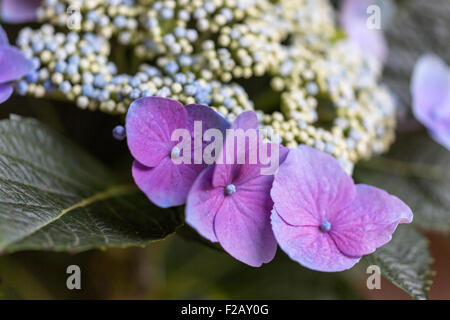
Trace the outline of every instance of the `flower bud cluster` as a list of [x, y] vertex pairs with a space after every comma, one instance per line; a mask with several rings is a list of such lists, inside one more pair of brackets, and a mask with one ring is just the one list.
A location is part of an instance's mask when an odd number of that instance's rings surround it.
[[[390, 94], [379, 82], [382, 67], [370, 57], [366, 57], [354, 46], [344, 39], [339, 39], [340, 32], [335, 24], [334, 11], [328, 0], [60, 0], [44, 0], [37, 16], [43, 24], [37, 31], [25, 27], [21, 32], [16, 43], [35, 64], [37, 70], [17, 84], [17, 92], [38, 97], [47, 96], [74, 101], [80, 108], [97, 109], [110, 113], [125, 113], [132, 101], [145, 96], [157, 96], [175, 99], [186, 105], [193, 103], [209, 105], [231, 121], [244, 111], [263, 107], [254, 104], [246, 90], [253, 80], [267, 79], [270, 85], [259, 90], [263, 94], [270, 90], [279, 98], [272, 114], [258, 109], [259, 121], [268, 133], [276, 132], [281, 142], [290, 147], [306, 144], [333, 154], [350, 173], [354, 162], [385, 151], [394, 140], [395, 108]], [[121, 61], [110, 61], [119, 54], [129, 55], [126, 60], [133, 62], [133, 67], [118, 71]]]

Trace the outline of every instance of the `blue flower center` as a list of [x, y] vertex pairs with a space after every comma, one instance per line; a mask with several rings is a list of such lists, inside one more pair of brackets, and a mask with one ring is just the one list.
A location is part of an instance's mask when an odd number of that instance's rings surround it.
[[172, 159], [176, 159], [180, 157], [181, 153], [181, 151], [179, 147], [176, 146], [172, 148], [171, 153], [171, 157]]
[[236, 192], [236, 188], [235, 185], [231, 184], [230, 184], [225, 187], [224, 191], [226, 195], [231, 195]]
[[112, 130], [113, 137], [117, 140], [121, 141], [125, 139], [126, 135], [126, 131], [124, 127], [120, 125], [116, 125], [118, 126], [114, 127], [113, 132]]
[[324, 221], [320, 226], [320, 230], [324, 232], [326, 232], [330, 231], [331, 227], [331, 223], [328, 221]]

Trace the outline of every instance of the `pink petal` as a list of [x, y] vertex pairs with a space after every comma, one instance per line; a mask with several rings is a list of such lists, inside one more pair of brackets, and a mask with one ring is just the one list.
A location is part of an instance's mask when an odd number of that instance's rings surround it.
[[[218, 157], [223, 164], [215, 164], [215, 172], [213, 176], [213, 185], [225, 187], [230, 182], [233, 174], [238, 172], [243, 164], [238, 164], [237, 160], [240, 155], [245, 158], [244, 164], [250, 164], [250, 155], [257, 155], [260, 144], [262, 143], [259, 138], [257, 129], [258, 127], [258, 123], [256, 113], [252, 111], [246, 111], [239, 115], [232, 124], [230, 129], [227, 133], [225, 140], [224, 146]], [[250, 143], [250, 138], [245, 138], [246, 143], [245, 148], [238, 148], [238, 139], [234, 135], [237, 130], [242, 130], [249, 135], [249, 137], [255, 138], [256, 143]], [[227, 145], [231, 146], [230, 142], [234, 144], [234, 148], [227, 149]], [[254, 170], [259, 170], [259, 168], [254, 168]]]
[[[235, 171], [239, 171], [239, 175], [233, 179], [233, 183], [237, 185], [249, 184], [249, 183], [253, 184], [255, 179], [261, 179], [265, 177], [269, 177], [270, 181], [270, 187], [272, 187], [274, 176], [273, 174], [262, 174], [262, 169], [271, 166], [268, 164], [261, 164], [259, 156], [257, 164], [252, 164], [236, 166]], [[270, 157], [272, 148], [278, 148], [278, 158], [273, 157], [275, 172], [278, 167], [284, 162], [288, 154], [289, 149], [281, 145], [273, 143], [265, 144], [263, 144], [268, 146], [269, 155]], [[223, 165], [217, 165], [216, 172], [219, 172]], [[250, 152], [259, 152], [254, 150], [250, 150]], [[270, 195], [270, 188], [268, 191]], [[260, 146], [262, 143], [260, 140]]]
[[[270, 165], [261, 163], [256, 156], [257, 163], [251, 164], [247, 161], [243, 164], [218, 164], [202, 173], [194, 184], [189, 194], [186, 209], [186, 221], [205, 237], [213, 241], [218, 241], [227, 252], [238, 260], [255, 267], [272, 260], [276, 251], [276, 243], [271, 230], [269, 217], [273, 204], [269, 195], [274, 175], [262, 175], [260, 169]], [[257, 121], [255, 113], [251, 112], [238, 117], [237, 124], [232, 124], [232, 129], [237, 128], [255, 129], [256, 134]], [[238, 150], [247, 154], [257, 151], [262, 142], [258, 138], [255, 145], [246, 144], [244, 150]], [[279, 152], [281, 161], [286, 157], [287, 149], [278, 145], [273, 145]], [[224, 190], [232, 184], [236, 192], [227, 195]], [[226, 153], [222, 148], [221, 157]]]
[[9, 99], [13, 92], [13, 88], [9, 85], [4, 84], [0, 84], [0, 104], [4, 102]]
[[[213, 185], [217, 187], [224, 187], [233, 181], [238, 184], [243, 184], [262, 175], [269, 175], [273, 181], [274, 174], [279, 166], [284, 162], [287, 156], [289, 149], [281, 145], [273, 143], [265, 143], [258, 141], [256, 146], [245, 150], [245, 160], [245, 164], [238, 164], [237, 161], [238, 156], [235, 155], [244, 151], [235, 149], [234, 164], [224, 164], [226, 162], [214, 164]], [[251, 154], [259, 153], [259, 149], [264, 146], [267, 148], [268, 156], [267, 162], [262, 162], [258, 154], [256, 157], [256, 163], [251, 163], [249, 158]], [[274, 154], [271, 158], [273, 148], [278, 148], [278, 155]], [[224, 158], [223, 153], [220, 157]]]
[[379, 247], [390, 241], [393, 233], [399, 223], [411, 223], [413, 215], [409, 207], [396, 197], [389, 194], [383, 190], [367, 185], [356, 185], [357, 195], [353, 203], [330, 219], [331, 225], [330, 234], [336, 243], [337, 247], [345, 254], [349, 256], [360, 256], [372, 253]]
[[355, 190], [353, 181], [340, 166], [336, 159], [330, 155], [313, 148], [306, 146], [301, 146], [297, 148], [290, 150], [288, 156], [275, 175], [275, 179], [272, 187], [271, 194], [276, 209], [279, 215], [289, 224], [299, 226], [319, 226], [323, 221], [323, 219], [333, 212], [337, 212], [349, 205], [355, 197]]
[[33, 71], [33, 66], [30, 60], [26, 59], [20, 50], [14, 47], [7, 45], [0, 45], [0, 83], [4, 83], [16, 80], [20, 78]]
[[[229, 184], [235, 185], [236, 192], [226, 197], [215, 218], [214, 225], [215, 234], [222, 247], [231, 255], [237, 259], [249, 265], [257, 267], [272, 260], [276, 250], [276, 244], [270, 226], [270, 212], [273, 206], [270, 196], [270, 191], [273, 181], [274, 175], [262, 175], [261, 169], [268, 166], [260, 163], [250, 164], [237, 165], [215, 164], [213, 178], [217, 175], [223, 178], [222, 185], [215, 186], [223, 192], [225, 187]], [[275, 148], [279, 148], [281, 161], [285, 158], [287, 152], [286, 148], [273, 144]]]
[[8, 23], [18, 23], [31, 22], [36, 20], [36, 9], [41, 5], [42, 0], [0, 0], [0, 19]]
[[218, 241], [214, 232], [214, 217], [222, 204], [224, 199], [224, 193], [222, 188], [214, 188], [211, 183], [212, 181], [213, 167], [209, 167], [200, 174], [194, 183], [188, 195], [185, 210], [186, 222], [192, 227], [199, 232], [200, 235], [213, 242], [217, 242]]
[[187, 112], [184, 106], [177, 101], [169, 99], [157, 97], [145, 97], [137, 100], [132, 103], [128, 111], [126, 119], [126, 129], [128, 146], [134, 158], [144, 165], [150, 167], [154, 167], [158, 165], [163, 158], [169, 155], [172, 149], [178, 142], [171, 141], [171, 136], [174, 130], [178, 129], [185, 128], [188, 120]]
[[[198, 138], [200, 142], [204, 131], [213, 127], [224, 131], [228, 124], [226, 120], [209, 107], [198, 105], [192, 105], [185, 107], [173, 100], [162, 98], [144, 98], [136, 101], [131, 106], [127, 116], [127, 131], [129, 147], [135, 157], [139, 162], [134, 168], [133, 174], [137, 184], [154, 203], [162, 207], [169, 207], [184, 204], [189, 190], [197, 177], [206, 166], [204, 162], [202, 148], [206, 145], [200, 143], [200, 152], [199, 163], [181, 164], [177, 165], [170, 160], [171, 149], [178, 143], [170, 140], [173, 130], [178, 129], [185, 129], [194, 139], [194, 121], [201, 121], [202, 129]], [[194, 150], [191, 150], [192, 160], [194, 160]], [[192, 149], [196, 145], [192, 143]], [[145, 160], [143, 164], [141, 158]]]
[[212, 178], [212, 185], [215, 187], [224, 187], [230, 183], [231, 183], [234, 174], [239, 171], [239, 169], [241, 165], [233, 164], [228, 164], [230, 165], [216, 163], [214, 166], [214, 170]]
[[268, 196], [270, 187], [270, 176], [263, 176], [261, 179], [261, 184], [255, 183], [242, 186], [236, 185], [236, 193], [225, 197], [222, 205], [216, 215], [214, 222], [214, 229], [217, 238], [224, 250], [238, 260], [254, 267], [258, 267], [265, 263], [269, 262], [274, 258], [277, 246], [270, 223], [270, 211], [272, 207], [272, 202]]
[[303, 266], [314, 270], [328, 272], [336, 272], [348, 269], [355, 265], [361, 259], [346, 256], [339, 251], [330, 235], [321, 231], [318, 227], [306, 226], [293, 226], [284, 221], [278, 213], [274, 210], [271, 216], [273, 230], [277, 241], [283, 251], [288, 254], [291, 259], [298, 262]]
[[184, 204], [192, 184], [203, 168], [201, 165], [196, 165], [174, 164], [171, 158], [167, 156], [155, 167], [151, 168], [141, 164], [137, 161], [133, 162], [132, 174], [136, 184], [147, 196], [152, 202], [159, 206], [164, 208], [176, 206]]
[[[250, 265], [256, 266], [269, 261], [273, 258], [272, 251], [274, 244], [269, 218], [270, 212], [273, 205], [269, 195], [274, 175], [260, 175], [260, 166], [256, 165], [216, 165], [207, 169], [200, 174], [189, 193], [186, 208], [186, 221], [203, 236], [212, 241], [219, 241], [226, 251], [237, 259]], [[236, 192], [228, 196], [224, 194], [226, 185], [216, 187], [212, 183], [212, 178], [218, 168], [225, 169], [232, 166], [232, 174], [229, 183], [235, 186]], [[233, 223], [236, 223], [236, 232], [233, 238], [230, 233]]]

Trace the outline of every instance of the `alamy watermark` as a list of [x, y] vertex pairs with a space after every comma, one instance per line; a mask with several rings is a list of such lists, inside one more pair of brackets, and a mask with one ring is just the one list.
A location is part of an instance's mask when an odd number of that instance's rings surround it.
[[368, 289], [371, 290], [377, 289], [381, 289], [381, 270], [379, 266], [377, 265], [371, 265], [367, 267], [366, 272], [366, 273], [371, 275], [367, 278], [366, 284]]
[[366, 12], [369, 16], [366, 21], [366, 25], [369, 30], [381, 30], [381, 8], [377, 5], [370, 5], [369, 7], [368, 5]]
[[69, 290], [75, 290], [73, 289], [80, 290], [81, 288], [81, 270], [79, 266], [77, 265], [71, 265], [67, 267], [66, 272], [66, 273], [70, 275], [67, 279], [66, 281], [66, 285]]
[[66, 12], [68, 17], [66, 25], [69, 30], [79, 30], [81, 27], [82, 18], [80, 6], [80, 5], [75, 3], [70, 5], [69, 5]]

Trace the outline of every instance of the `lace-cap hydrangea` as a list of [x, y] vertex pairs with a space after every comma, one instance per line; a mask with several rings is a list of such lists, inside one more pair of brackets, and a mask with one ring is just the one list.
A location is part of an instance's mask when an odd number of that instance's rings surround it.
[[[157, 205], [165, 208], [184, 204], [189, 190], [199, 173], [208, 165], [204, 162], [188, 164], [184, 163], [177, 164], [172, 161], [173, 157], [182, 156], [178, 147], [178, 141], [171, 141], [171, 135], [177, 129], [187, 129], [193, 138], [194, 134], [194, 121], [201, 121], [203, 132], [210, 128], [214, 128], [223, 131], [229, 126], [228, 122], [210, 107], [199, 105], [191, 105], [185, 106], [174, 100], [156, 97], [145, 97], [137, 100], [130, 106], [126, 119], [126, 130], [128, 146], [135, 160], [132, 169], [134, 179], [139, 188], [147, 195], [149, 199]], [[190, 156], [194, 157], [194, 144], [191, 144], [192, 149]]]
[[304, 266], [317, 271], [334, 272], [348, 269], [358, 262], [362, 256], [372, 253], [377, 248], [389, 242], [394, 231], [399, 223], [411, 223], [413, 216], [410, 208], [400, 200], [380, 189], [362, 184], [355, 185], [351, 177], [346, 174], [335, 159], [327, 154], [307, 146], [301, 146], [290, 151], [286, 159], [276, 173], [271, 193], [274, 205], [271, 217], [273, 230], [279, 245], [291, 258]]
[[36, 13], [38, 8], [42, 2], [42, 0], [0, 0], [0, 20], [10, 23], [20, 23], [31, 22], [36, 20]]
[[[229, 149], [228, 147], [231, 142], [231, 136], [227, 134], [224, 146], [215, 165], [201, 173], [195, 182], [188, 196], [186, 207], [186, 221], [204, 237], [213, 242], [219, 242], [225, 251], [238, 260], [252, 266], [257, 267], [272, 260], [276, 252], [277, 245], [270, 224], [270, 214], [273, 204], [269, 194], [273, 180], [273, 175], [261, 174], [261, 170], [265, 165], [259, 156], [256, 161], [250, 161], [248, 156], [256, 153], [255, 146], [259, 149], [264, 146], [270, 151], [272, 147], [277, 149], [279, 156], [278, 160], [280, 164], [286, 156], [287, 149], [277, 144], [268, 145], [259, 138], [252, 148], [251, 143], [246, 143], [245, 150], [237, 150], [234, 141], [233, 164], [228, 164]], [[250, 110], [239, 115], [230, 128], [237, 130], [257, 129], [258, 125], [256, 114]], [[241, 152], [245, 152], [245, 161], [237, 162]]]
[[7, 35], [0, 25], [0, 103], [2, 103], [8, 99], [13, 92], [13, 87], [8, 83], [20, 78], [29, 73], [33, 70], [33, 66], [31, 62], [25, 58], [21, 51], [14, 47], [9, 44]]
[[411, 87], [413, 112], [415, 116], [422, 124], [426, 126], [433, 138], [439, 143], [450, 150], [450, 68], [440, 58], [434, 55], [428, 54], [421, 57], [416, 64], [413, 73]]

